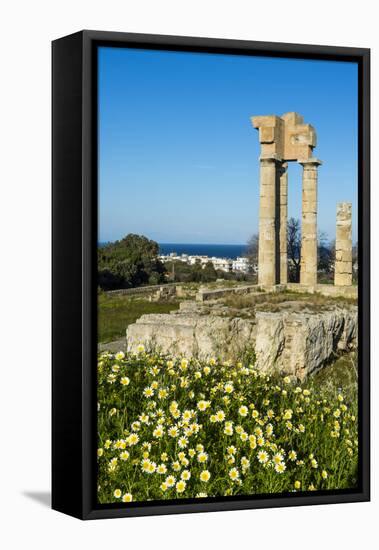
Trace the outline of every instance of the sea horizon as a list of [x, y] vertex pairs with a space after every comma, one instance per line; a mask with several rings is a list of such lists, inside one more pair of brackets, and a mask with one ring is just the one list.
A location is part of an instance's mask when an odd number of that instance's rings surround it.
[[[168, 255], [171, 253], [175, 253], [179, 256], [183, 254], [226, 258], [235, 259], [246, 254], [247, 248], [247, 244], [231, 244], [209, 243], [158, 243], [159, 247], [159, 253], [163, 255]], [[111, 241], [106, 242], [99, 242], [98, 246], [101, 247], [111, 243]]]
[[160, 254], [167, 255], [171, 253], [194, 255], [213, 257], [218, 257], [234, 259], [241, 256], [246, 253], [247, 248], [247, 244], [237, 244], [203, 243], [158, 243], [160, 248]]

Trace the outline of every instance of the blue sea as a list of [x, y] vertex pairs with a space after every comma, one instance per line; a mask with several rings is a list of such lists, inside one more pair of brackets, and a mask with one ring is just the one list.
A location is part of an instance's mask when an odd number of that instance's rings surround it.
[[239, 244], [193, 244], [171, 243], [159, 243], [160, 253], [166, 255], [175, 252], [179, 255], [183, 254], [194, 255], [205, 255], [211, 257], [218, 257], [234, 259], [245, 254], [247, 248], [246, 244], [237, 245]]
[[[247, 248], [247, 244], [202, 244], [164, 243], [159, 243], [160, 250], [160, 254], [167, 255], [175, 251], [179, 255], [183, 254], [194, 255], [202, 255], [212, 257], [217, 257], [233, 259], [242, 256], [246, 253]], [[99, 241], [98, 246], [102, 247], [109, 243]]]

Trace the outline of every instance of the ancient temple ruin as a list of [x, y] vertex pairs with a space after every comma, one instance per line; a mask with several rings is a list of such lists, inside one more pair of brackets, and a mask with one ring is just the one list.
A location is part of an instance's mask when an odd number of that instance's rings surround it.
[[[148, 347], [160, 349], [165, 353], [206, 358], [217, 356], [234, 361], [247, 349], [253, 349], [256, 357], [256, 365], [263, 372], [279, 371], [293, 376], [301, 380], [330, 362], [337, 355], [357, 348], [357, 306], [349, 301], [358, 297], [357, 287], [352, 285], [352, 209], [350, 203], [342, 202], [337, 204], [335, 268], [334, 284], [317, 284], [317, 199], [318, 169], [322, 162], [312, 154], [316, 144], [316, 130], [298, 114], [293, 112], [279, 116], [255, 116], [251, 118], [254, 128], [258, 128], [261, 147], [260, 161], [258, 283], [232, 286], [201, 287], [189, 295], [178, 285], [173, 288], [176, 296], [185, 298], [178, 309], [168, 313], [143, 315], [127, 328], [125, 344], [129, 350], [136, 351], [141, 343]], [[291, 160], [302, 164], [301, 270], [299, 283], [288, 283], [287, 238], [288, 196], [288, 164]], [[328, 299], [314, 309], [309, 297], [303, 301], [298, 301], [293, 297], [275, 301], [275, 309], [271, 308], [270, 296], [288, 289], [294, 294], [303, 293], [309, 296], [316, 293]], [[238, 296], [240, 301], [227, 300], [233, 296]], [[337, 297], [349, 300], [333, 301]]]
[[316, 145], [316, 132], [310, 124], [305, 124], [302, 116], [293, 112], [280, 117], [273, 115], [252, 117], [253, 126], [259, 130], [259, 140], [261, 145], [260, 166], [260, 188], [258, 284], [265, 286], [287, 283], [287, 224], [288, 180], [287, 169], [289, 161], [296, 161], [303, 165], [301, 266], [300, 283], [313, 286], [317, 283], [317, 171], [321, 161], [313, 156], [313, 150]]
[[[264, 287], [272, 287], [278, 284], [286, 285], [288, 272], [287, 257], [288, 162], [296, 161], [303, 166], [302, 187], [301, 253], [300, 284], [311, 287], [317, 286], [317, 195], [318, 167], [323, 163], [313, 155], [313, 150], [316, 146], [316, 131], [310, 124], [304, 123], [303, 117], [297, 113], [291, 112], [283, 115], [254, 116], [251, 120], [254, 128], [259, 129], [259, 140], [261, 145], [260, 166], [259, 250], [258, 263], [258, 284]], [[351, 204], [341, 202], [337, 216], [336, 271], [335, 284], [342, 286], [352, 285], [351, 222]]]

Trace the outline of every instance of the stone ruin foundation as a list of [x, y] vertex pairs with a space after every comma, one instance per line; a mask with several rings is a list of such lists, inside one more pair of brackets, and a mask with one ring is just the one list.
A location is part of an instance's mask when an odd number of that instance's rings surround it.
[[225, 360], [234, 360], [246, 349], [255, 351], [257, 367], [264, 372], [271, 373], [276, 370], [284, 374], [293, 376], [301, 380], [319, 369], [339, 353], [355, 349], [357, 344], [357, 306], [330, 307], [316, 313], [311, 311], [292, 311], [285, 308], [277, 313], [257, 311], [251, 319], [228, 315], [228, 309], [214, 303], [210, 307], [190, 301], [180, 303], [180, 310], [166, 314], [145, 314], [127, 329], [127, 348], [132, 351], [137, 351], [139, 344], [143, 343], [147, 349], [158, 349], [163, 353], [208, 359], [212, 357], [221, 357]]

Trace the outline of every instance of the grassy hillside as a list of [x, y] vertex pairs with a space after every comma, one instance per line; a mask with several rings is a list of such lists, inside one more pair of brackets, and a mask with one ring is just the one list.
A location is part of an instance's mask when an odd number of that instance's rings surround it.
[[178, 301], [151, 302], [145, 297], [137, 297], [118, 295], [108, 295], [102, 292], [98, 297], [98, 343], [109, 342], [125, 336], [125, 332], [128, 325], [134, 323], [141, 315], [151, 313], [167, 313], [173, 310], [178, 309], [179, 305]]

